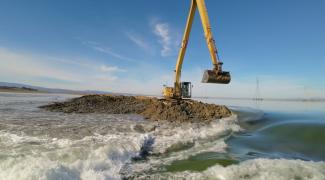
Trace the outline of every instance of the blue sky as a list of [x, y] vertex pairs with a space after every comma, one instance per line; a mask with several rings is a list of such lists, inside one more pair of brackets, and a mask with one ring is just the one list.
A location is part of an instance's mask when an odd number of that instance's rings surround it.
[[[0, 0], [0, 81], [24, 83], [42, 86], [75, 89], [89, 89], [135, 93], [160, 94], [163, 84], [172, 84], [174, 67], [190, 3], [190, 0], [166, 0], [162, 1], [136, 0], [99, 0], [95, 1], [89, 0], [68, 1], [62, 0], [33, 0], [29, 1], [17, 0]], [[205, 42], [202, 27], [197, 12], [184, 64], [182, 80], [194, 83], [193, 95], [249, 97], [254, 96], [256, 76], [260, 81], [261, 96], [266, 97], [299, 97], [304, 96], [325, 97], [324, 69], [325, 61], [325, 0], [247, 0], [206, 0], [213, 32], [225, 70], [231, 71], [233, 80], [230, 85], [201, 84], [200, 80], [204, 69], [210, 69], [212, 65]]]

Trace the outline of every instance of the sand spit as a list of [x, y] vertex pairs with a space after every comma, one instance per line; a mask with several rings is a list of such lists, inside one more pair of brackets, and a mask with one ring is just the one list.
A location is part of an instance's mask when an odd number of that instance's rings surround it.
[[39, 107], [53, 112], [76, 113], [95, 113], [118, 114], [138, 114], [149, 120], [159, 121], [180, 122], [208, 122], [212, 120], [231, 116], [231, 111], [225, 106], [204, 103], [193, 100], [178, 100], [180, 101], [154, 98], [151, 97], [129, 96], [95, 95], [88, 95], [72, 99], [66, 102], [59, 102]]

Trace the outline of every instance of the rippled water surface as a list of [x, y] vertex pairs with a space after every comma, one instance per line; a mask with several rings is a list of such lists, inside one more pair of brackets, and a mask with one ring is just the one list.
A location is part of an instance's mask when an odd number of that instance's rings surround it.
[[160, 124], [156, 122], [149, 122], [137, 115], [74, 114], [53, 113], [42, 110], [37, 107], [55, 101], [63, 101], [77, 96], [50, 94], [22, 94], [0, 93], [0, 179], [98, 179], [235, 179], [325, 179], [325, 118], [324, 103], [297, 102], [262, 102], [206, 99], [201, 101], [229, 105], [235, 114], [231, 117], [215, 121], [208, 125], [202, 124]]

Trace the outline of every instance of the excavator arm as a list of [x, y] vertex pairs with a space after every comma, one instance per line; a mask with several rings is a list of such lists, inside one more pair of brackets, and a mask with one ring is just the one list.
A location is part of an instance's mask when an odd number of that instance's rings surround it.
[[174, 87], [164, 87], [163, 93], [165, 97], [170, 98], [180, 99], [183, 97], [190, 97], [190, 95], [184, 96], [182, 87], [187, 88], [186, 92], [191, 91], [187, 89], [189, 89], [190, 83], [188, 82], [181, 83], [180, 78], [181, 80], [181, 72], [183, 61], [185, 55], [188, 42], [196, 10], [198, 9], [200, 16], [205, 35], [206, 40], [212, 61], [214, 67], [213, 70], [205, 70], [203, 77], [202, 82], [207, 83], [217, 83], [228, 84], [230, 81], [230, 73], [222, 71], [222, 62], [219, 60], [218, 53], [213, 36], [206, 7], [204, 0], [191, 0], [191, 4], [190, 11], [188, 16], [184, 34], [183, 36], [182, 43], [179, 53], [176, 66], [175, 72], [175, 76]]
[[196, 0], [190, 0], [192, 1], [189, 14], [187, 20], [185, 31], [183, 37], [181, 46], [178, 57], [176, 65], [175, 74], [174, 88], [173, 91], [174, 91], [173, 96], [177, 97], [181, 97], [181, 84], [180, 80], [181, 76], [181, 71], [184, 58], [186, 52], [187, 46], [189, 39], [190, 33], [191, 31], [194, 18], [197, 7]]

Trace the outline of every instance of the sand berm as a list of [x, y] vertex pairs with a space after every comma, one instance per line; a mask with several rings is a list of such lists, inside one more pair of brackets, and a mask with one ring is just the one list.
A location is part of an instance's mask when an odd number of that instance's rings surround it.
[[231, 111], [226, 106], [210, 104], [188, 99], [175, 101], [177, 100], [160, 99], [152, 97], [137, 96], [93, 95], [85, 95], [85, 96], [74, 98], [65, 102], [57, 102], [47, 105], [39, 107], [53, 112], [76, 113], [95, 113], [118, 114], [138, 114], [149, 120], [158, 121], [181, 122], [208, 122], [212, 120], [228, 117], [231, 115]]

